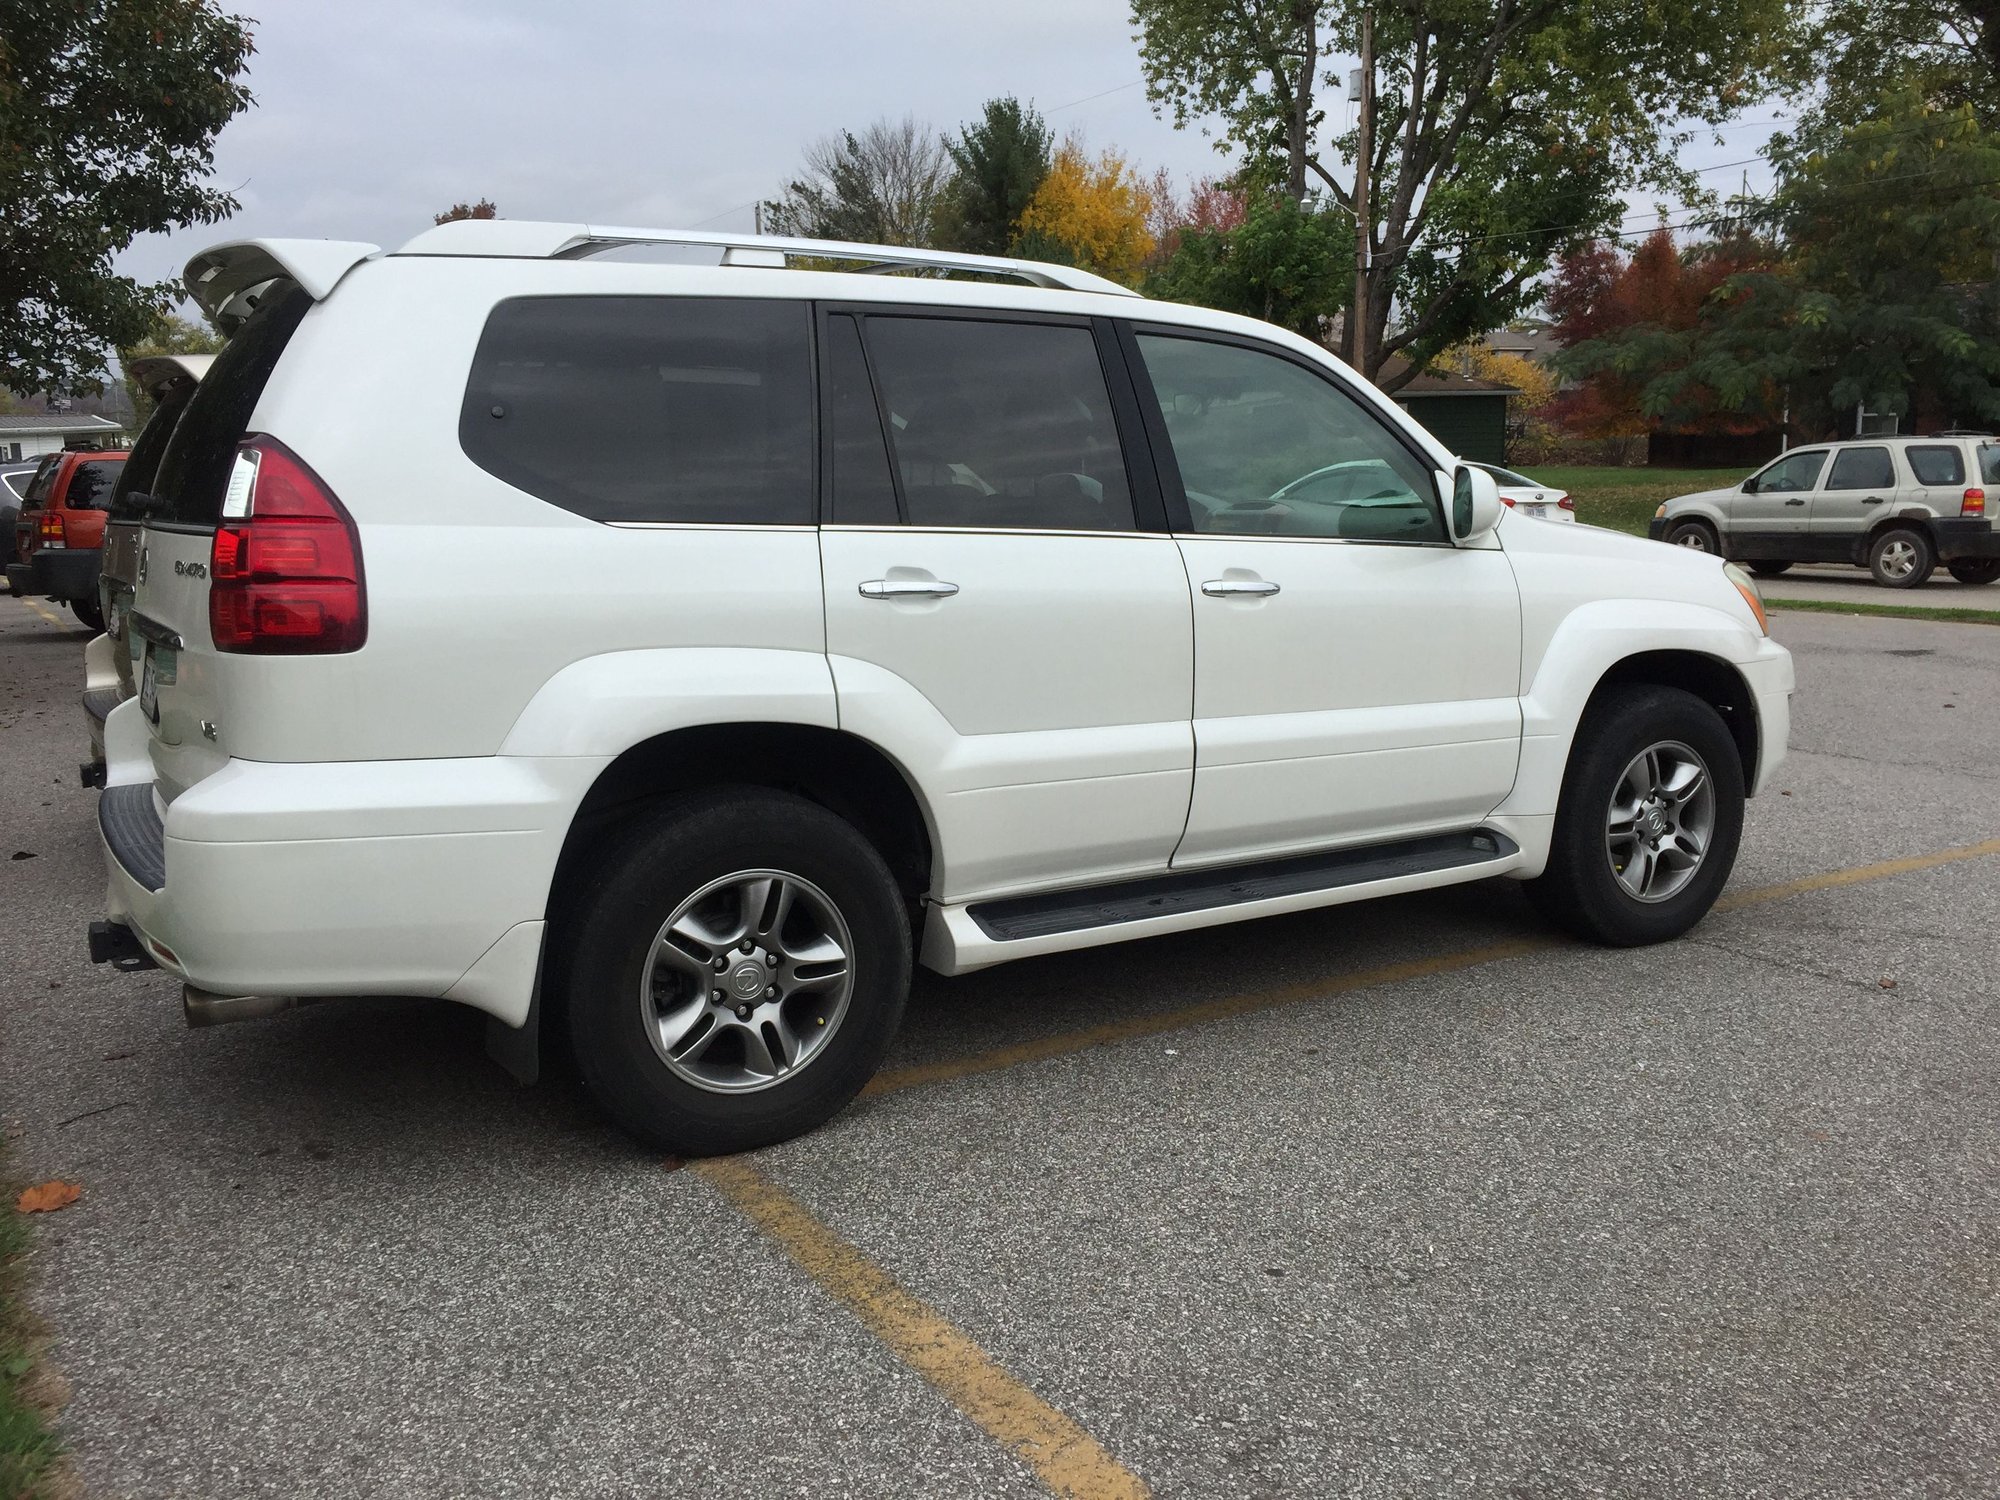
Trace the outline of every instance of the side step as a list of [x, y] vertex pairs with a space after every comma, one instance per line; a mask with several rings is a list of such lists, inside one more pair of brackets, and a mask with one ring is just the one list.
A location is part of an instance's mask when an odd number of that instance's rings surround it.
[[1333, 852], [1150, 877], [1104, 886], [976, 903], [965, 909], [982, 932], [994, 941], [1016, 941], [1340, 888], [1497, 862], [1519, 852], [1513, 840], [1493, 830], [1423, 837]]

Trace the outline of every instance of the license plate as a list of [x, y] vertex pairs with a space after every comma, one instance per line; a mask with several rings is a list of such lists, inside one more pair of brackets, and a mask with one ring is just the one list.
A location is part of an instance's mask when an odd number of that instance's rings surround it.
[[1532, 518], [1546, 518], [1549, 507], [1544, 504], [1527, 503], [1518, 507]]
[[171, 649], [148, 642], [144, 652], [139, 698], [142, 713], [154, 724], [159, 724], [157, 689], [163, 685], [173, 685], [177, 680], [177, 654]]

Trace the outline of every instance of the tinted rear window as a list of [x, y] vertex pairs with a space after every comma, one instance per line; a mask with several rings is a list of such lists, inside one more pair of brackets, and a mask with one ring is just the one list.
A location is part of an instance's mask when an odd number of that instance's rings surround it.
[[495, 307], [478, 346], [461, 414], [460, 445], [481, 468], [515, 487], [582, 516], [601, 521], [808, 525], [814, 520], [810, 308], [800, 301], [604, 296], [514, 298]]
[[183, 413], [160, 460], [152, 488], [155, 500], [146, 517], [153, 523], [212, 526], [218, 521], [236, 451], [271, 373], [311, 303], [309, 295], [290, 285], [269, 294], [217, 357]]
[[2000, 484], [2000, 445], [1982, 444], [1978, 451], [1982, 482], [1991, 485]]
[[1958, 486], [1964, 482], [1964, 469], [1960, 450], [1955, 446], [1923, 446], [1911, 445], [1905, 449], [1905, 455], [1917, 483], [1927, 486]]
[[113, 521], [139, 519], [143, 507], [132, 497], [148, 495], [180, 416], [187, 406], [195, 388], [194, 381], [178, 382], [160, 398], [139, 438], [122, 465], [107, 508]]
[[1838, 450], [1825, 487], [1831, 491], [1894, 487], [1896, 481], [1889, 452], [1885, 447]]
[[75, 466], [64, 493], [63, 507], [70, 510], [101, 510], [106, 508], [125, 461], [110, 461], [96, 460], [83, 462]]

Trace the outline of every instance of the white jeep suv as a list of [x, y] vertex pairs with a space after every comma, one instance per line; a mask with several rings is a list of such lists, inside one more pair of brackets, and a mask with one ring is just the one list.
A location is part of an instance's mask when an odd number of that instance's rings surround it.
[[[740, 1149], [812, 1128], [857, 1094], [892, 1042], [914, 962], [953, 975], [1007, 960], [1504, 874], [1580, 934], [1622, 945], [1675, 937], [1706, 913], [1733, 864], [1746, 797], [1784, 756], [1793, 674], [1747, 579], [1715, 558], [1585, 527], [1536, 526], [1504, 515], [1493, 486], [1320, 347], [1247, 318], [1151, 301], [1067, 267], [875, 247], [500, 221], [434, 228], [391, 254], [363, 244], [253, 240], [196, 257], [187, 288], [233, 336], [183, 414], [152, 485], [128, 632], [141, 690], [109, 714], [100, 820], [110, 887], [95, 954], [180, 977], [190, 1020], [205, 1024], [335, 995], [439, 996], [487, 1012], [505, 1061], [529, 1074], [541, 1028], [561, 1025], [596, 1095], [635, 1134], [687, 1153]], [[664, 263], [598, 253], [649, 244], [720, 250], [720, 264]], [[1298, 486], [1337, 464], [1367, 484]]]

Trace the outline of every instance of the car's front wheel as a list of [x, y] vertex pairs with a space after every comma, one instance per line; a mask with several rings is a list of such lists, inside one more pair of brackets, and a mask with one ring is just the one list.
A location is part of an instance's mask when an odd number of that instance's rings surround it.
[[745, 787], [690, 796], [666, 804], [602, 859], [573, 895], [558, 948], [559, 977], [578, 1069], [606, 1109], [633, 1134], [663, 1149], [698, 1156], [751, 1149], [811, 1130], [846, 1105], [876, 1071], [900, 1023], [911, 972], [911, 937], [902, 896], [881, 857], [852, 825], [802, 797]]
[[1713, 526], [1703, 520], [1689, 520], [1674, 524], [1668, 528], [1663, 538], [1668, 544], [1719, 555], [1721, 548], [1718, 534]]
[[2000, 558], [1968, 559], [1948, 564], [1948, 570], [1953, 578], [1964, 584], [1977, 585], [1990, 584], [2000, 577]]
[[97, 599], [93, 597], [88, 599], [76, 599], [70, 601], [71, 608], [81, 623], [93, 631], [103, 631], [104, 619]]
[[1548, 919], [1580, 935], [1610, 945], [1628, 946], [1662, 941], [1683, 934], [1708, 912], [1730, 873], [1740, 840], [1745, 796], [1743, 772], [1735, 742], [1715, 709], [1687, 691], [1658, 685], [1611, 689], [1594, 702], [1577, 733], [1558, 806], [1548, 867], [1527, 886], [1531, 898]]

